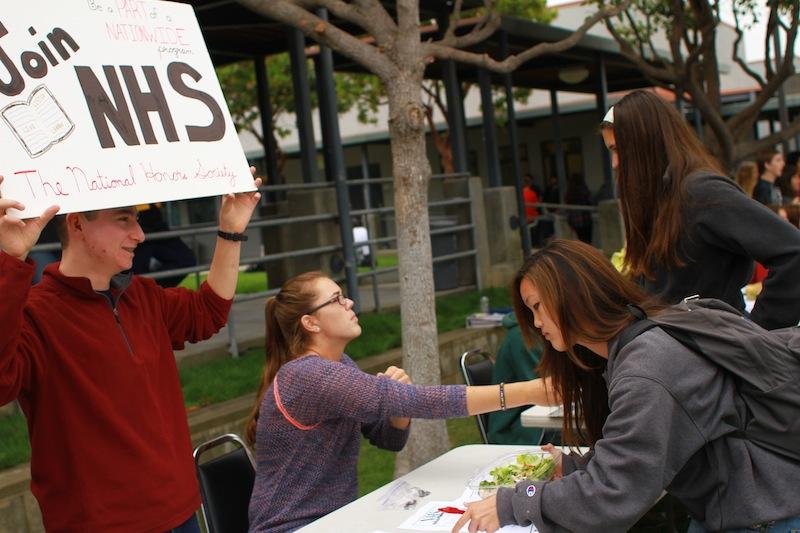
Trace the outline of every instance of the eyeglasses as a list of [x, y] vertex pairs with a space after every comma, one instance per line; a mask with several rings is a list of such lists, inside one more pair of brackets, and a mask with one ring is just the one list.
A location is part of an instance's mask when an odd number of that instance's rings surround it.
[[323, 303], [315, 307], [306, 313], [310, 315], [315, 312], [328, 305], [338, 302], [341, 306], [345, 306], [347, 302], [347, 299], [340, 291], [331, 298]]

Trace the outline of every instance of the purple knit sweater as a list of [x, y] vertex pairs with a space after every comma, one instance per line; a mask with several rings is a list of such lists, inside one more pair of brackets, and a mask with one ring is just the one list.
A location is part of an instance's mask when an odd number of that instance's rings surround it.
[[340, 363], [314, 356], [301, 357], [284, 365], [264, 395], [258, 420], [256, 450], [257, 472], [249, 509], [250, 532], [282, 532], [293, 531], [357, 498], [357, 465], [361, 433], [374, 445], [395, 451], [403, 449], [409, 432], [391, 427], [387, 418], [392, 416], [436, 419], [467, 416], [465, 386], [419, 386], [402, 384], [385, 377], [376, 377], [363, 372], [344, 354]]

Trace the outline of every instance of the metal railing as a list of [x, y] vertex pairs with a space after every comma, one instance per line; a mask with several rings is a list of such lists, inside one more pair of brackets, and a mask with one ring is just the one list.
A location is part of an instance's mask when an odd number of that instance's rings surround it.
[[565, 225], [567, 225], [565, 213], [585, 211], [591, 213], [593, 228], [591, 244], [601, 248], [600, 238], [598, 208], [596, 205], [585, 205], [553, 203], [542, 202], [530, 203], [524, 203], [526, 208], [534, 207], [539, 210], [538, 216], [532, 221], [526, 224], [528, 232], [540, 226], [542, 222], [551, 222], [553, 225], [553, 231], [552, 236], [556, 238], [560, 238], [571, 237], [564, 231]]
[[[346, 180], [347, 189], [362, 187], [365, 208], [350, 210], [349, 197], [344, 211], [297, 216], [278, 216], [268, 219], [256, 213], [248, 226], [248, 232], [291, 225], [303, 225], [339, 223], [354, 216], [363, 217], [369, 221], [374, 217], [382, 218], [380, 226], [386, 225], [388, 230], [393, 220], [394, 206], [372, 207], [369, 187], [380, 184], [392, 184], [392, 178], [381, 178]], [[470, 214], [468, 222], [460, 224], [452, 212], [461, 208], [462, 213], [470, 213], [469, 206], [473, 200], [467, 196], [429, 201], [429, 212], [432, 218], [444, 216], [450, 217], [448, 227], [432, 228], [430, 232], [432, 237], [452, 235], [457, 243], [457, 235], [463, 232], [470, 232], [472, 245], [465, 249], [458, 249], [432, 257], [435, 265], [472, 257], [476, 283], [467, 286], [482, 286], [478, 267], [474, 220]], [[399, 266], [378, 267], [376, 253], [379, 248], [396, 245], [396, 229], [392, 234], [384, 235], [373, 222], [367, 222], [369, 239], [352, 242], [354, 251], [364, 246], [370, 246], [370, 262], [367, 270], [333, 269], [332, 279], [338, 283], [352, 281], [346, 285], [358, 287], [359, 281], [368, 278], [372, 287], [372, 294], [375, 310], [381, 310], [380, 278], [399, 271]], [[318, 257], [324, 254], [344, 255], [341, 239], [330, 244], [254, 255], [243, 253], [240, 266], [263, 267], [267, 278], [266, 265], [272, 262], [308, 257]], [[178, 238], [185, 239], [197, 258], [201, 257], [200, 240], [204, 237], [213, 237], [219, 225], [215, 222], [180, 227], [167, 231], [147, 233], [146, 238], [151, 241]], [[143, 274], [154, 279], [193, 275], [199, 287], [201, 275], [210, 269], [210, 259], [191, 267], [164, 270]], [[320, 182], [265, 186], [260, 188], [263, 198], [268, 194], [319, 189], [335, 189], [334, 182]], [[271, 297], [279, 291], [279, 287], [269, 287], [265, 290], [249, 294], [236, 294], [233, 304]], [[230, 313], [228, 323], [229, 351], [235, 358], [239, 353], [234, 312]], [[33, 251], [49, 251], [61, 249], [58, 242], [35, 245]], [[467, 174], [433, 175], [431, 182], [448, 179], [466, 178]], [[214, 219], [218, 218], [219, 202], [215, 202]], [[353, 271], [355, 279], [350, 281], [346, 275]], [[359, 295], [350, 295], [358, 301]]]

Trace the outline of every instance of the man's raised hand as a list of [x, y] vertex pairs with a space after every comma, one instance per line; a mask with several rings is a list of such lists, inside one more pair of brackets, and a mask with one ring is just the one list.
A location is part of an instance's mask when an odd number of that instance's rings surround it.
[[[261, 198], [261, 194], [257, 191], [223, 195], [220, 210], [220, 229], [227, 232], [234, 232], [239, 233], [244, 232], [255, 208]], [[261, 178], [255, 178], [255, 184], [256, 188], [260, 187], [262, 182]], [[255, 167], [250, 167], [251, 173], [255, 174]]]
[[[0, 197], [0, 248], [6, 253], [22, 260], [26, 258], [32, 247], [36, 244], [43, 229], [59, 210], [59, 206], [51, 206], [37, 218], [23, 220], [8, 213], [9, 208], [21, 211], [25, 209], [24, 205], [15, 200]], [[0, 176], [0, 186], [4, 177]]]

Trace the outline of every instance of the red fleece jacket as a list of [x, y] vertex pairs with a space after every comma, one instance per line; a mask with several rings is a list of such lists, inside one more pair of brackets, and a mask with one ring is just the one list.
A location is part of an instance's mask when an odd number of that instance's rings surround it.
[[40, 505], [47, 531], [162, 532], [181, 524], [199, 507], [198, 488], [193, 465], [191, 443], [173, 350], [210, 337], [225, 324], [231, 303], [217, 296], [206, 283], [196, 292], [180, 289], [161, 289], [151, 279], [134, 277], [127, 289], [115, 289], [117, 319], [107, 298], [93, 290], [88, 279], [62, 276], [57, 264], [47, 267], [42, 282], [31, 288], [34, 266], [0, 252], [0, 405], [18, 398], [26, 416], [32, 449], [31, 488]]

